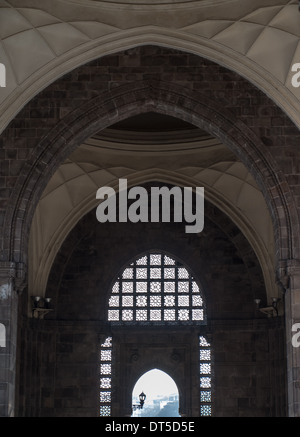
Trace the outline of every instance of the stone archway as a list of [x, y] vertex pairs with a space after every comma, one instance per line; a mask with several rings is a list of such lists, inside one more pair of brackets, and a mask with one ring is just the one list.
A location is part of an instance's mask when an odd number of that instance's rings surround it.
[[42, 192], [50, 178], [60, 163], [82, 142], [94, 133], [130, 116], [153, 111], [163, 114], [172, 115], [191, 123], [217, 137], [233, 151], [250, 170], [264, 194], [274, 223], [277, 258], [278, 263], [283, 259], [296, 259], [299, 250], [298, 239], [298, 223], [293, 199], [283, 175], [275, 161], [258, 137], [229, 111], [223, 108], [221, 112], [219, 105], [200, 93], [190, 92], [176, 85], [151, 81], [142, 82], [121, 86], [108, 93], [102, 94], [70, 113], [42, 139], [31, 158], [26, 164], [15, 186], [9, 207], [6, 214], [4, 227], [8, 233], [4, 241], [4, 254], [8, 254], [8, 258], [21, 263], [26, 261], [28, 231], [36, 205]]
[[[287, 288], [287, 276], [297, 273], [297, 266], [293, 265], [295, 259], [299, 258], [299, 227], [294, 200], [284, 174], [279, 164], [280, 154], [271, 153], [272, 141], [268, 138], [263, 141], [258, 129], [250, 128], [246, 121], [234, 111], [234, 100], [226, 107], [220, 107], [220, 101], [206, 94], [204, 90], [196, 90], [178, 83], [168, 83], [160, 79], [145, 79], [138, 81], [125, 83], [105, 91], [90, 94], [88, 99], [82, 98], [76, 109], [64, 108], [61, 102], [60, 115], [56, 117], [45, 116], [44, 120], [46, 127], [39, 139], [35, 138], [34, 144], [19, 174], [15, 178], [11, 196], [6, 209], [3, 227], [5, 231], [3, 246], [1, 277], [3, 286], [9, 284], [11, 288], [20, 289], [26, 285], [25, 273], [27, 261], [27, 250], [29, 229], [34, 211], [42, 192], [51, 176], [65, 158], [83, 141], [94, 133], [130, 116], [152, 111], [177, 117], [207, 131], [219, 139], [239, 157], [255, 178], [265, 197], [274, 223], [276, 245], [277, 273], [283, 287]], [[29, 120], [27, 129], [35, 125]], [[259, 125], [259, 114], [255, 121]], [[265, 144], [271, 145], [269, 151]]]

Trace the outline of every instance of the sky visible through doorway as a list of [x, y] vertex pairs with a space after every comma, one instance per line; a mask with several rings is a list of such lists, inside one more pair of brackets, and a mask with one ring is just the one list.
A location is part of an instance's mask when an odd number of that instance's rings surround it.
[[180, 417], [178, 413], [178, 402], [179, 400], [178, 389], [173, 379], [166, 373], [157, 369], [153, 369], [145, 373], [137, 382], [133, 390], [132, 399], [134, 404], [139, 404], [139, 394], [143, 391], [146, 395], [146, 399], [144, 407], [142, 410], [135, 410], [132, 417]]

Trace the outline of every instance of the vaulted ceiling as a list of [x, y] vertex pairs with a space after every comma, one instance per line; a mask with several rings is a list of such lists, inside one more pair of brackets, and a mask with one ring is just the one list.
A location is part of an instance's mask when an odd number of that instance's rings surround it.
[[300, 57], [300, 34], [298, 0], [271, 0], [249, 1], [233, 0], [221, 1], [209, 0], [187, 1], [133, 1], [45, 0], [41, 3], [35, 0], [0, 0], [0, 59], [7, 69], [7, 87], [0, 92], [0, 131], [27, 101], [44, 87], [63, 74], [84, 63], [103, 55], [141, 44], [159, 44], [196, 53], [215, 61], [241, 74], [254, 83], [273, 99], [300, 127], [300, 88], [294, 88], [291, 83], [292, 74], [291, 67]]
[[117, 191], [119, 178], [126, 178], [129, 186], [140, 185], [147, 182], [161, 182], [180, 186], [205, 187], [205, 198], [226, 213], [245, 234], [256, 253], [263, 268], [267, 289], [273, 292], [274, 250], [274, 243], [272, 222], [264, 198], [251, 174], [229, 149], [203, 131], [177, 119], [152, 113], [128, 119], [103, 131], [84, 142], [59, 168], [53, 176], [43, 194], [37, 207], [32, 225], [30, 243], [30, 258], [32, 262], [29, 275], [30, 292], [34, 294], [44, 292], [49, 272], [57, 252], [65, 238], [81, 217], [97, 207], [96, 193], [99, 187], [110, 186]]

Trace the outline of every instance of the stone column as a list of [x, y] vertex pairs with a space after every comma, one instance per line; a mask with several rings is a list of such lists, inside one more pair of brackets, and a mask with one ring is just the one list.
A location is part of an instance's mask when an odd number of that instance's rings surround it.
[[[16, 264], [11, 262], [0, 262], [0, 323], [2, 324], [2, 333], [5, 332], [5, 338], [2, 338], [0, 350], [0, 417], [13, 417], [15, 414], [15, 392], [16, 370], [17, 336], [18, 314], [18, 293], [17, 291], [20, 278], [18, 269]], [[4, 324], [5, 329], [3, 329]]]
[[287, 378], [288, 400], [288, 413], [289, 417], [300, 417], [300, 339], [298, 334], [298, 341], [296, 341], [296, 336], [295, 325], [300, 323], [300, 260], [292, 260], [288, 262], [286, 273], [287, 275], [288, 281], [286, 285], [285, 300], [286, 333], [287, 349]]

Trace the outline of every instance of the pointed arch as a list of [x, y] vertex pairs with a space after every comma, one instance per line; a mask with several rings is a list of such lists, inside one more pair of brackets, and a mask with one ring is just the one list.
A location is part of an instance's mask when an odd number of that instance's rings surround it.
[[57, 168], [78, 145], [96, 132], [128, 117], [148, 112], [157, 112], [163, 114], [177, 116], [181, 119], [191, 123], [215, 136], [239, 156], [256, 180], [266, 200], [274, 225], [277, 262], [277, 269], [281, 269], [280, 260], [297, 258], [299, 250], [299, 225], [294, 200], [284, 176], [271, 155], [259, 138], [227, 109], [223, 108], [221, 113], [218, 104], [203, 94], [169, 83], [144, 80], [140, 82], [120, 86], [110, 91], [101, 94], [76, 109], [59, 122], [40, 143], [35, 152], [27, 162], [15, 185], [5, 217], [4, 226], [7, 231], [3, 249], [4, 256], [19, 263], [27, 263], [28, 232], [36, 206], [46, 185]]

